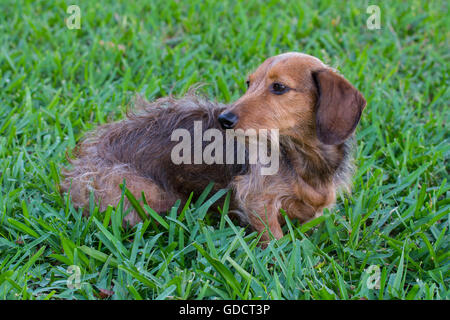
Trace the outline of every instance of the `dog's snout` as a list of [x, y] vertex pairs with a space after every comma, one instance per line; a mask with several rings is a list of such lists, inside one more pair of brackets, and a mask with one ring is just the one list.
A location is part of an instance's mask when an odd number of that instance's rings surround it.
[[238, 116], [231, 112], [225, 112], [221, 114], [220, 114], [218, 118], [218, 120], [223, 129], [232, 129], [236, 124], [238, 120]]

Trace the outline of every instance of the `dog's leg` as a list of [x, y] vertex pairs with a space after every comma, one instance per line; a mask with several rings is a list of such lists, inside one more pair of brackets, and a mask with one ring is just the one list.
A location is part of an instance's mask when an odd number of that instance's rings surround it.
[[248, 175], [244, 175], [236, 178], [233, 183], [237, 203], [241, 210], [245, 213], [247, 218], [253, 229], [262, 234], [261, 239], [261, 244], [264, 248], [271, 239], [270, 233], [276, 239], [282, 238], [283, 234], [279, 220], [279, 211], [281, 207], [281, 200], [283, 196], [289, 190], [284, 190], [285, 185], [281, 184], [276, 185], [277, 182], [264, 178], [264, 181], [255, 179]]
[[257, 204], [247, 204], [249, 205], [247, 213], [250, 222], [252, 226], [258, 233], [262, 233], [261, 240], [263, 246], [267, 244], [272, 238], [270, 234], [276, 239], [279, 239], [283, 237], [283, 233], [278, 218], [279, 214], [272, 204], [264, 205], [259, 203]]
[[[73, 203], [76, 208], [88, 208], [89, 204], [89, 195], [92, 190], [94, 192], [95, 200], [100, 203], [99, 210], [104, 211], [110, 205], [116, 207], [121, 199], [122, 190], [120, 187], [124, 180], [127, 187], [136, 199], [140, 200], [143, 191], [147, 202], [151, 208], [158, 212], [164, 212], [172, 206], [176, 199], [170, 196], [150, 180], [136, 174], [125, 166], [121, 165], [114, 165], [95, 170], [87, 171], [80, 167], [66, 174], [66, 179], [61, 186], [63, 191], [70, 191]], [[134, 209], [124, 219], [123, 223], [133, 226], [142, 221]], [[131, 207], [127, 198], [124, 199], [124, 211]], [[85, 214], [89, 211], [84, 210]]]
[[[120, 185], [125, 179], [125, 184], [128, 189], [139, 202], [143, 205], [142, 196], [143, 192], [149, 206], [157, 212], [165, 212], [172, 206], [176, 199], [173, 199], [165, 192], [150, 180], [137, 175], [131, 172], [123, 172], [121, 173], [114, 174], [105, 179], [102, 180], [103, 186], [106, 187], [106, 191], [99, 195], [103, 202], [102, 207], [109, 205], [116, 206], [120, 199], [122, 191]], [[140, 222], [142, 220], [134, 209], [124, 218], [124, 223], [133, 226]], [[124, 210], [127, 210], [131, 205], [127, 199], [124, 200]]]

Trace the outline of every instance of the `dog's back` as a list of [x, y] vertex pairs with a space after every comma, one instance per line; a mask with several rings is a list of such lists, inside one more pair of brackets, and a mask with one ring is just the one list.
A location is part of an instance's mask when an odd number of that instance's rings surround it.
[[[245, 172], [245, 165], [233, 164], [201, 164], [187, 163], [175, 164], [171, 158], [171, 151], [180, 142], [172, 140], [172, 133], [177, 129], [186, 129], [191, 138], [195, 136], [193, 123], [201, 122], [203, 131], [210, 129], [216, 129], [225, 134], [216, 119], [226, 106], [202, 99], [191, 93], [180, 99], [168, 98], [160, 99], [152, 103], [141, 101], [134, 112], [128, 114], [125, 120], [101, 126], [89, 134], [78, 145], [74, 152], [75, 159], [69, 159], [73, 169], [63, 171], [65, 179], [61, 185], [63, 192], [69, 190], [75, 207], [88, 207], [90, 191], [94, 192], [95, 199], [100, 202], [100, 209], [105, 210], [108, 205], [116, 205], [120, 199], [121, 191], [119, 186], [125, 178], [127, 187], [138, 199], [143, 191], [151, 207], [157, 211], [166, 211], [178, 199], [186, 200], [192, 191], [197, 197], [211, 181], [215, 182], [214, 190], [227, 187], [234, 176]], [[138, 222], [138, 217], [134, 215], [127, 220], [132, 224]], [[202, 141], [202, 150], [210, 142]], [[194, 138], [189, 142], [194, 145]]]

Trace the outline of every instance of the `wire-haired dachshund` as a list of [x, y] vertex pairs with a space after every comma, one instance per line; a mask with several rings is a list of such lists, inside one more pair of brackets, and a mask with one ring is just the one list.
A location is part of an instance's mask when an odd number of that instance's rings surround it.
[[[75, 158], [70, 160], [73, 169], [63, 171], [65, 178], [61, 185], [63, 191], [69, 191], [74, 205], [78, 207], [87, 207], [91, 190], [103, 211], [109, 205], [117, 205], [122, 192], [119, 186], [125, 178], [127, 188], [139, 199], [143, 192], [150, 207], [159, 212], [166, 212], [177, 199], [187, 200], [191, 192], [198, 196], [210, 181], [215, 181], [215, 189], [228, 188], [233, 192], [231, 209], [262, 235], [263, 244], [270, 240], [270, 233], [279, 240], [283, 235], [281, 227], [284, 222], [279, 209], [283, 209], [289, 217], [305, 222], [321, 214], [323, 209], [334, 204], [337, 190], [344, 189], [349, 190], [352, 172], [352, 137], [366, 103], [361, 93], [342, 76], [313, 56], [292, 52], [268, 58], [247, 79], [248, 91], [235, 102], [229, 106], [207, 101], [192, 94], [178, 100], [171, 97], [159, 99], [152, 103], [141, 101], [134, 112], [127, 115], [125, 120], [100, 126], [79, 143], [74, 151]], [[250, 163], [247, 148], [245, 163], [174, 163], [171, 153], [178, 142], [171, 138], [175, 129], [183, 129], [194, 135], [195, 122], [200, 123], [203, 130], [215, 129], [225, 137], [229, 130], [256, 131], [276, 129], [279, 135], [278, 146], [271, 148], [271, 152], [279, 151], [279, 168], [275, 174], [261, 175], [261, 161]], [[141, 221], [136, 212], [131, 211], [125, 218], [125, 222], [133, 225]], [[202, 141], [202, 147], [206, 147], [209, 141]], [[129, 203], [125, 200], [125, 208], [130, 207]]]

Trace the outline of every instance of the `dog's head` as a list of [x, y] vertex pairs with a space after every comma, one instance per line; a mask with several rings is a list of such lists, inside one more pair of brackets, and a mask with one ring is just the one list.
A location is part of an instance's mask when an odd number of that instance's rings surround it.
[[367, 103], [361, 93], [344, 78], [313, 56], [293, 52], [283, 54], [269, 58], [260, 65], [247, 79], [248, 89], [246, 93], [219, 116], [219, 121], [224, 129], [280, 129], [280, 134], [299, 136], [310, 139], [316, 137], [323, 143], [333, 145], [343, 143], [353, 132], [360, 119], [361, 113]]

